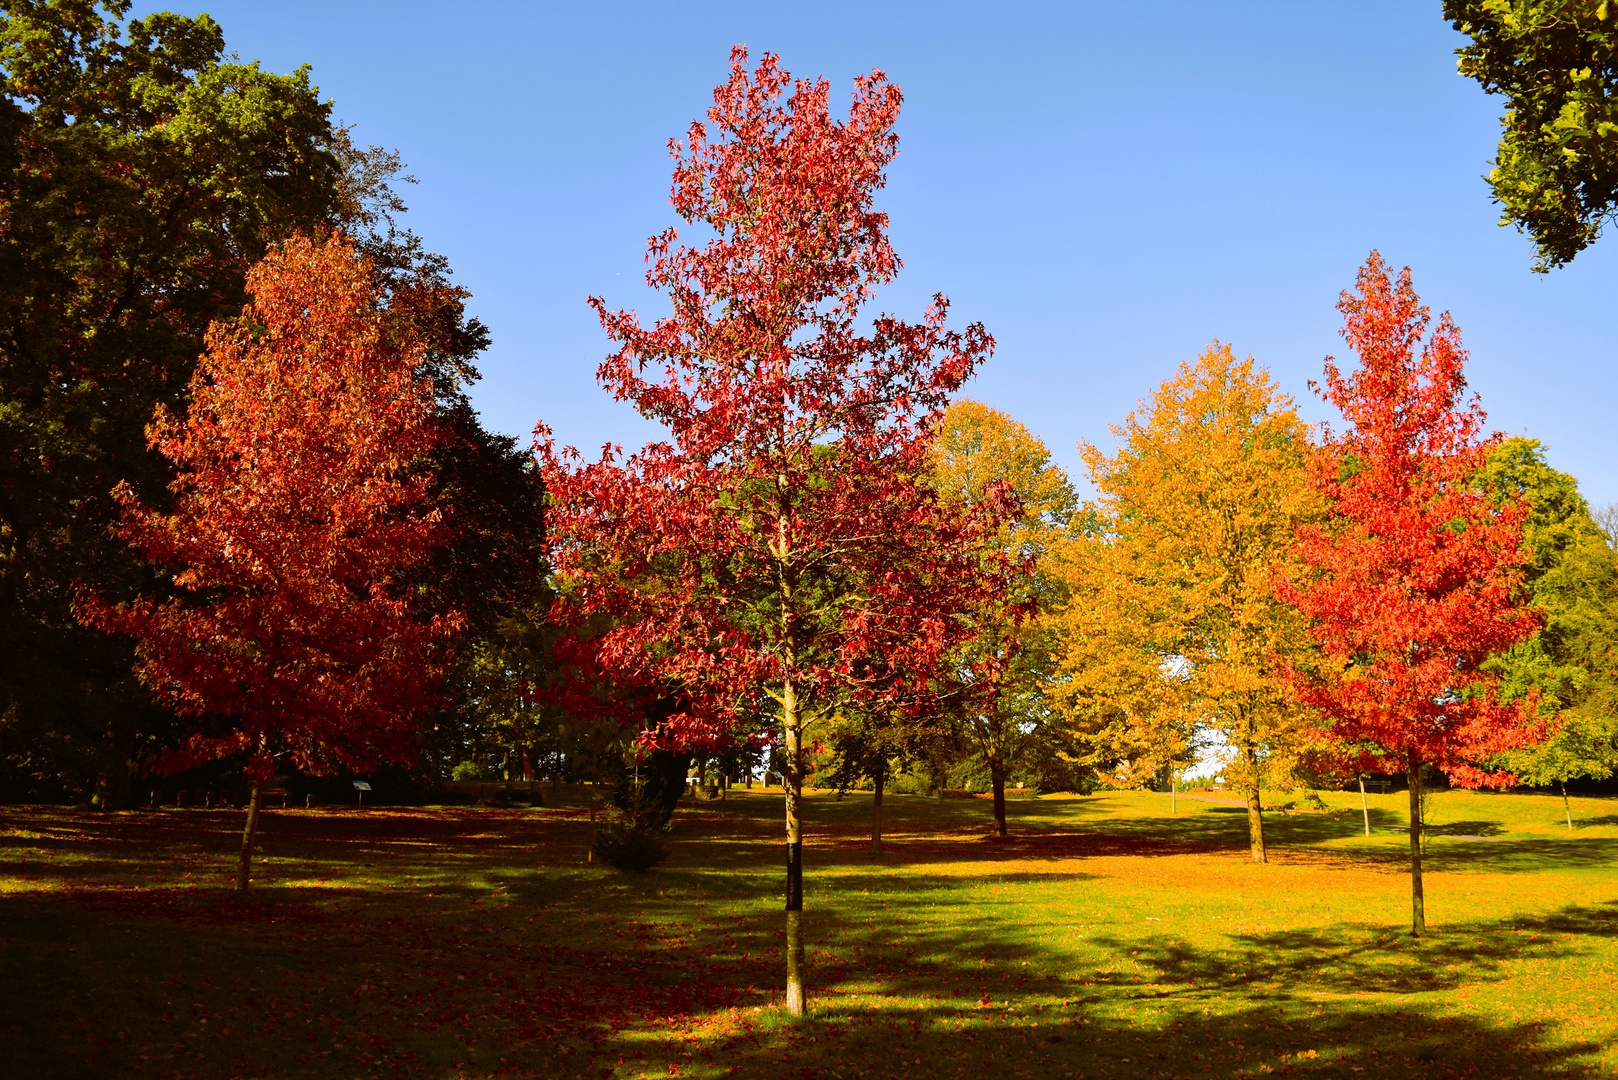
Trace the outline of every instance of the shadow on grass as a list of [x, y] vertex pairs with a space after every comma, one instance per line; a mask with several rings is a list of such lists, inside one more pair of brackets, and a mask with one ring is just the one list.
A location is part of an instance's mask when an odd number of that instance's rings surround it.
[[[728, 1075], [823, 1080], [881, 1077], [1359, 1075], [1386, 1077], [1500, 1076], [1594, 1078], [1598, 1044], [1569, 1039], [1544, 1024], [1504, 1021], [1376, 996], [1450, 987], [1455, 964], [1486, 975], [1529, 943], [1554, 960], [1615, 934], [1612, 910], [1569, 908], [1550, 916], [1457, 928], [1413, 947], [1391, 935], [1345, 943], [1332, 933], [1293, 933], [1240, 936], [1229, 955], [1202, 955], [1163, 941], [1119, 941], [1143, 962], [1136, 976], [1092, 968], [1061, 974], [1020, 964], [1044, 959], [1040, 951], [980, 923], [865, 926], [819, 913], [811, 938], [837, 938], [836, 948], [811, 952], [812, 1021], [789, 1024], [772, 1008], [780, 962], [779, 913], [760, 910], [699, 927], [658, 911], [577, 895], [542, 904], [519, 893], [503, 909], [464, 891], [418, 899], [410, 905], [287, 919], [334, 896], [261, 897], [233, 906], [222, 895], [185, 897], [242, 913], [234, 923], [80, 898], [6, 901], [3, 955], [13, 983], [0, 992], [12, 1075], [57, 1078], [266, 1075], [344, 1077]], [[1339, 993], [1323, 1008], [1316, 989], [1366, 990], [1369, 997]]]
[[956, 1019], [931, 1009], [889, 1011], [876, 1025], [831, 1011], [809, 1036], [793, 1038], [808, 1065], [800, 1070], [782, 1065], [780, 1049], [735, 1040], [712, 1057], [742, 1076], [782, 1078], [919, 1077], [1251, 1077], [1259, 1075], [1402, 1078], [1476, 1077], [1591, 1078], [1603, 1075], [1587, 1062], [1600, 1048], [1592, 1043], [1561, 1045], [1541, 1023], [1494, 1024], [1468, 1017], [1439, 1016], [1419, 1008], [1339, 1009], [1328, 1015], [1306, 1017], [1262, 1005], [1171, 1018], [1098, 1020], [1003, 1014], [987, 1024], [971, 1013]]
[[1468, 821], [1448, 822], [1440, 824], [1427, 824], [1423, 830], [1430, 836], [1493, 837], [1502, 835], [1507, 831], [1497, 821]]
[[1588, 952], [1597, 939], [1618, 937], [1618, 906], [1617, 902], [1593, 907], [1570, 906], [1544, 916], [1469, 921], [1446, 925], [1417, 940], [1398, 928], [1342, 928], [1229, 935], [1229, 945], [1216, 951], [1193, 949], [1169, 939], [1142, 944], [1137, 939], [1100, 938], [1112, 948], [1129, 950], [1162, 981], [1188, 984], [1207, 994], [1260, 988], [1290, 996], [1363, 990], [1398, 994], [1455, 988], [1459, 984], [1495, 978], [1502, 963], [1531, 953], [1537, 958], [1562, 959]]
[[[576, 861], [588, 824], [575, 818], [495, 811], [287, 815], [271, 822], [269, 880], [297, 880], [236, 902], [225, 889], [173, 883], [193, 851], [228, 857], [232, 815], [8, 819], [44, 856], [22, 864], [55, 886], [0, 897], [0, 1029], [9, 1031], [7, 1069], [34, 1078], [284, 1077], [733, 1076], [827, 1080], [955, 1076], [1450, 1076], [1595, 1077], [1597, 1046], [1550, 1027], [1387, 998], [1495, 978], [1514, 956], [1559, 961], [1607, 947], [1618, 932], [1618, 905], [1568, 907], [1548, 915], [1458, 924], [1416, 944], [1397, 932], [1356, 928], [1222, 935], [1216, 947], [1188, 948], [1170, 929], [1150, 938], [1091, 937], [1102, 952], [1058, 956], [1033, 941], [984, 885], [1085, 881], [1082, 871], [997, 870], [997, 861], [1113, 850], [1106, 829], [1122, 834], [1122, 854], [1142, 854], [1141, 841], [1221, 846], [1227, 819], [1181, 821], [1186, 837], [1163, 837], [1159, 823], [1060, 817], [1003, 845], [970, 839], [905, 841], [983, 864], [968, 876], [928, 872], [929, 851], [894, 855], [899, 874], [829, 845], [814, 850], [816, 865], [838, 864], [838, 900], [809, 913], [812, 1022], [790, 1025], [775, 1012], [783, 930], [775, 873], [728, 874], [706, 857], [722, 850], [766, 867], [777, 862], [774, 835], [747, 822], [646, 878], [581, 870]], [[353, 881], [373, 873], [367, 886], [312, 882], [309, 866]], [[122, 881], [87, 888], [82, 867]], [[168, 870], [162, 887], [129, 886]]]

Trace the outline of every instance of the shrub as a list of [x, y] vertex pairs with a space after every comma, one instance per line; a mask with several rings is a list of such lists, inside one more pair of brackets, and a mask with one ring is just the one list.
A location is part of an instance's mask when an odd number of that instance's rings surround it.
[[594, 849], [596, 856], [604, 862], [620, 870], [637, 873], [645, 873], [663, 862], [669, 854], [663, 839], [668, 826], [655, 826], [641, 816], [615, 809], [607, 810], [604, 820], [598, 824], [595, 835]]
[[463, 781], [473, 781], [482, 779], [482, 770], [476, 762], [470, 761], [464, 761], [455, 765], [451, 772], [451, 779], [458, 782]]

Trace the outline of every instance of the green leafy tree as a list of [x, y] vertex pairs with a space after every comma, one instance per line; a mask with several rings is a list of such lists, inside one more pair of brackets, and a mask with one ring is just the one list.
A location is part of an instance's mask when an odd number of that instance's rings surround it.
[[124, 23], [128, 2], [11, 2], [0, 5], [0, 445], [0, 737], [15, 782], [31, 783], [61, 772], [96, 780], [96, 798], [105, 805], [124, 797], [137, 732], [162, 723], [130, 676], [130, 647], [77, 624], [70, 609], [75, 579], [110, 597], [130, 596], [151, 584], [153, 573], [111, 533], [114, 485], [127, 481], [146, 499], [163, 500], [168, 465], [146, 452], [144, 430], [157, 404], [180, 411], [207, 325], [240, 309], [245, 272], [278, 237], [340, 217], [343, 173], [328, 113], [305, 69], [283, 76], [225, 59], [222, 31], [210, 18], [158, 14]]
[[466, 291], [450, 283], [448, 264], [397, 223], [405, 177], [397, 153], [354, 145], [346, 128], [335, 127], [305, 68], [283, 76], [225, 59], [221, 29], [210, 18], [161, 14], [125, 22], [127, 2], [0, 3], [0, 220], [0, 573], [0, 784], [43, 794], [94, 790], [103, 806], [121, 802], [139, 749], [172, 746], [185, 732], [130, 677], [129, 645], [74, 622], [69, 605], [76, 581], [113, 600], [160, 592], [160, 575], [111, 535], [113, 487], [124, 482], [155, 507], [167, 498], [169, 463], [145, 451], [144, 427], [158, 405], [179, 416], [207, 325], [234, 317], [244, 299], [245, 272], [276, 239], [337, 225], [350, 235], [378, 274], [391, 331], [421, 343], [422, 376], [433, 381], [438, 418], [450, 435], [432, 463], [441, 483], [433, 498], [454, 523], [458, 542], [423, 576], [428, 606], [469, 611], [476, 638], [487, 599], [511, 591], [493, 579], [528, 578], [532, 560], [510, 559], [512, 545], [493, 538], [538, 497], [511, 471], [522, 468], [510, 442], [483, 430], [463, 393], [488, 332], [464, 313]]
[[1495, 199], [1504, 209], [1502, 224], [1514, 224], [1531, 236], [1537, 246], [1536, 272], [1566, 264], [1597, 238], [1618, 200], [1618, 5], [1588, 0], [1445, 0], [1444, 16], [1473, 42], [1458, 50], [1460, 72], [1507, 100], [1497, 158], [1487, 177]]
[[1502, 754], [1500, 765], [1531, 785], [1560, 787], [1570, 831], [1573, 823], [1566, 799], [1566, 781], [1578, 779], [1605, 779], [1618, 770], [1618, 560], [1572, 476], [1549, 467], [1538, 440], [1516, 437], [1505, 440], [1492, 454], [1480, 477], [1493, 491], [1527, 501], [1532, 508], [1524, 527], [1524, 542], [1534, 555], [1526, 573], [1528, 589], [1546, 619], [1541, 632], [1490, 662], [1502, 677], [1502, 695], [1512, 699], [1537, 691], [1542, 716], [1559, 720], [1559, 730], [1543, 744]]

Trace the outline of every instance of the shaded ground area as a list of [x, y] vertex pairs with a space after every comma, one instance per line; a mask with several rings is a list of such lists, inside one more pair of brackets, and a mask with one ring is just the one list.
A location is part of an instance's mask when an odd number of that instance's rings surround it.
[[736, 793], [728, 801], [679, 810], [670, 864], [645, 878], [581, 865], [589, 824], [581, 808], [274, 811], [268, 815], [256, 891], [244, 904], [227, 890], [240, 814], [178, 809], [103, 816], [46, 807], [0, 809], [0, 1028], [7, 1032], [7, 1075], [38, 1077], [543, 1077], [736, 1076], [788, 1078], [1418, 1076], [1606, 1077], [1618, 1073], [1618, 820], [1609, 801], [1575, 800], [1576, 832], [1560, 824], [1560, 800], [1451, 793], [1437, 798], [1428, 893], [1434, 936], [1411, 942], [1398, 797], [1372, 798], [1373, 837], [1364, 839], [1358, 797], [1330, 796], [1327, 812], [1273, 816], [1271, 866], [1249, 864], [1243, 811], [1142, 793], [1014, 802], [1011, 840], [988, 837], [987, 807], [973, 801], [891, 797], [884, 855], [867, 852], [869, 797], [812, 798], [808, 894], [813, 1017], [795, 1024], [776, 1009], [781, 970], [779, 795]]

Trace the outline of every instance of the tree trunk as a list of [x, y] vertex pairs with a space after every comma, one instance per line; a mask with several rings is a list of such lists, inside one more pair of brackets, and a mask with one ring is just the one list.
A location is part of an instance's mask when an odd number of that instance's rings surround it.
[[103, 811], [126, 809], [130, 803], [134, 770], [135, 734], [134, 727], [126, 711], [103, 701], [109, 717], [104, 729], [99, 751], [97, 774], [91, 801], [92, 806]]
[[1564, 803], [1564, 809], [1568, 831], [1572, 833], [1573, 829], [1571, 818], [1570, 806], [1565, 785], [1565, 779], [1560, 782], [1561, 793]]
[[1369, 822], [1367, 801], [1363, 774], [1358, 779], [1360, 793], [1362, 797], [1362, 813], [1364, 820], [1364, 836], [1368, 838], [1371, 834]]
[[1267, 856], [1263, 831], [1262, 811], [1259, 788], [1255, 779], [1250, 785], [1247, 794], [1247, 802], [1251, 858], [1254, 863], [1267, 863]]
[[1177, 813], [1177, 778], [1171, 774], [1171, 814]]
[[262, 796], [262, 782], [254, 780], [252, 787], [243, 835], [236, 885], [237, 892], [245, 894], [249, 887], [251, 860]]
[[1007, 835], [1007, 830], [1005, 804], [1005, 771], [1003, 766], [990, 762], [994, 814], [997, 837], [1004, 839]]
[[590, 819], [590, 834], [586, 860], [587, 865], [592, 865], [594, 861], [594, 850], [597, 832], [597, 808], [596, 801], [597, 797], [596, 784], [592, 783], [590, 793]]
[[532, 782], [534, 778], [531, 746], [523, 745], [520, 750], [521, 779], [525, 782]]
[[1410, 832], [1412, 891], [1412, 937], [1422, 937], [1426, 933], [1422, 873], [1422, 826], [1420, 801], [1422, 787], [1421, 764], [1413, 761], [1407, 769], [1410, 803]]
[[782, 709], [787, 761], [782, 771], [787, 835], [787, 870], [785, 907], [787, 918], [787, 970], [786, 1009], [792, 1016], [803, 1016], [807, 1010], [803, 980], [804, 952], [802, 932], [802, 824], [801, 820], [802, 774], [802, 736], [794, 686], [788, 681], [783, 686]]
[[871, 850], [873, 854], [881, 854], [883, 796], [884, 792], [885, 772], [885, 762], [879, 762], [873, 772], [874, 793]]

